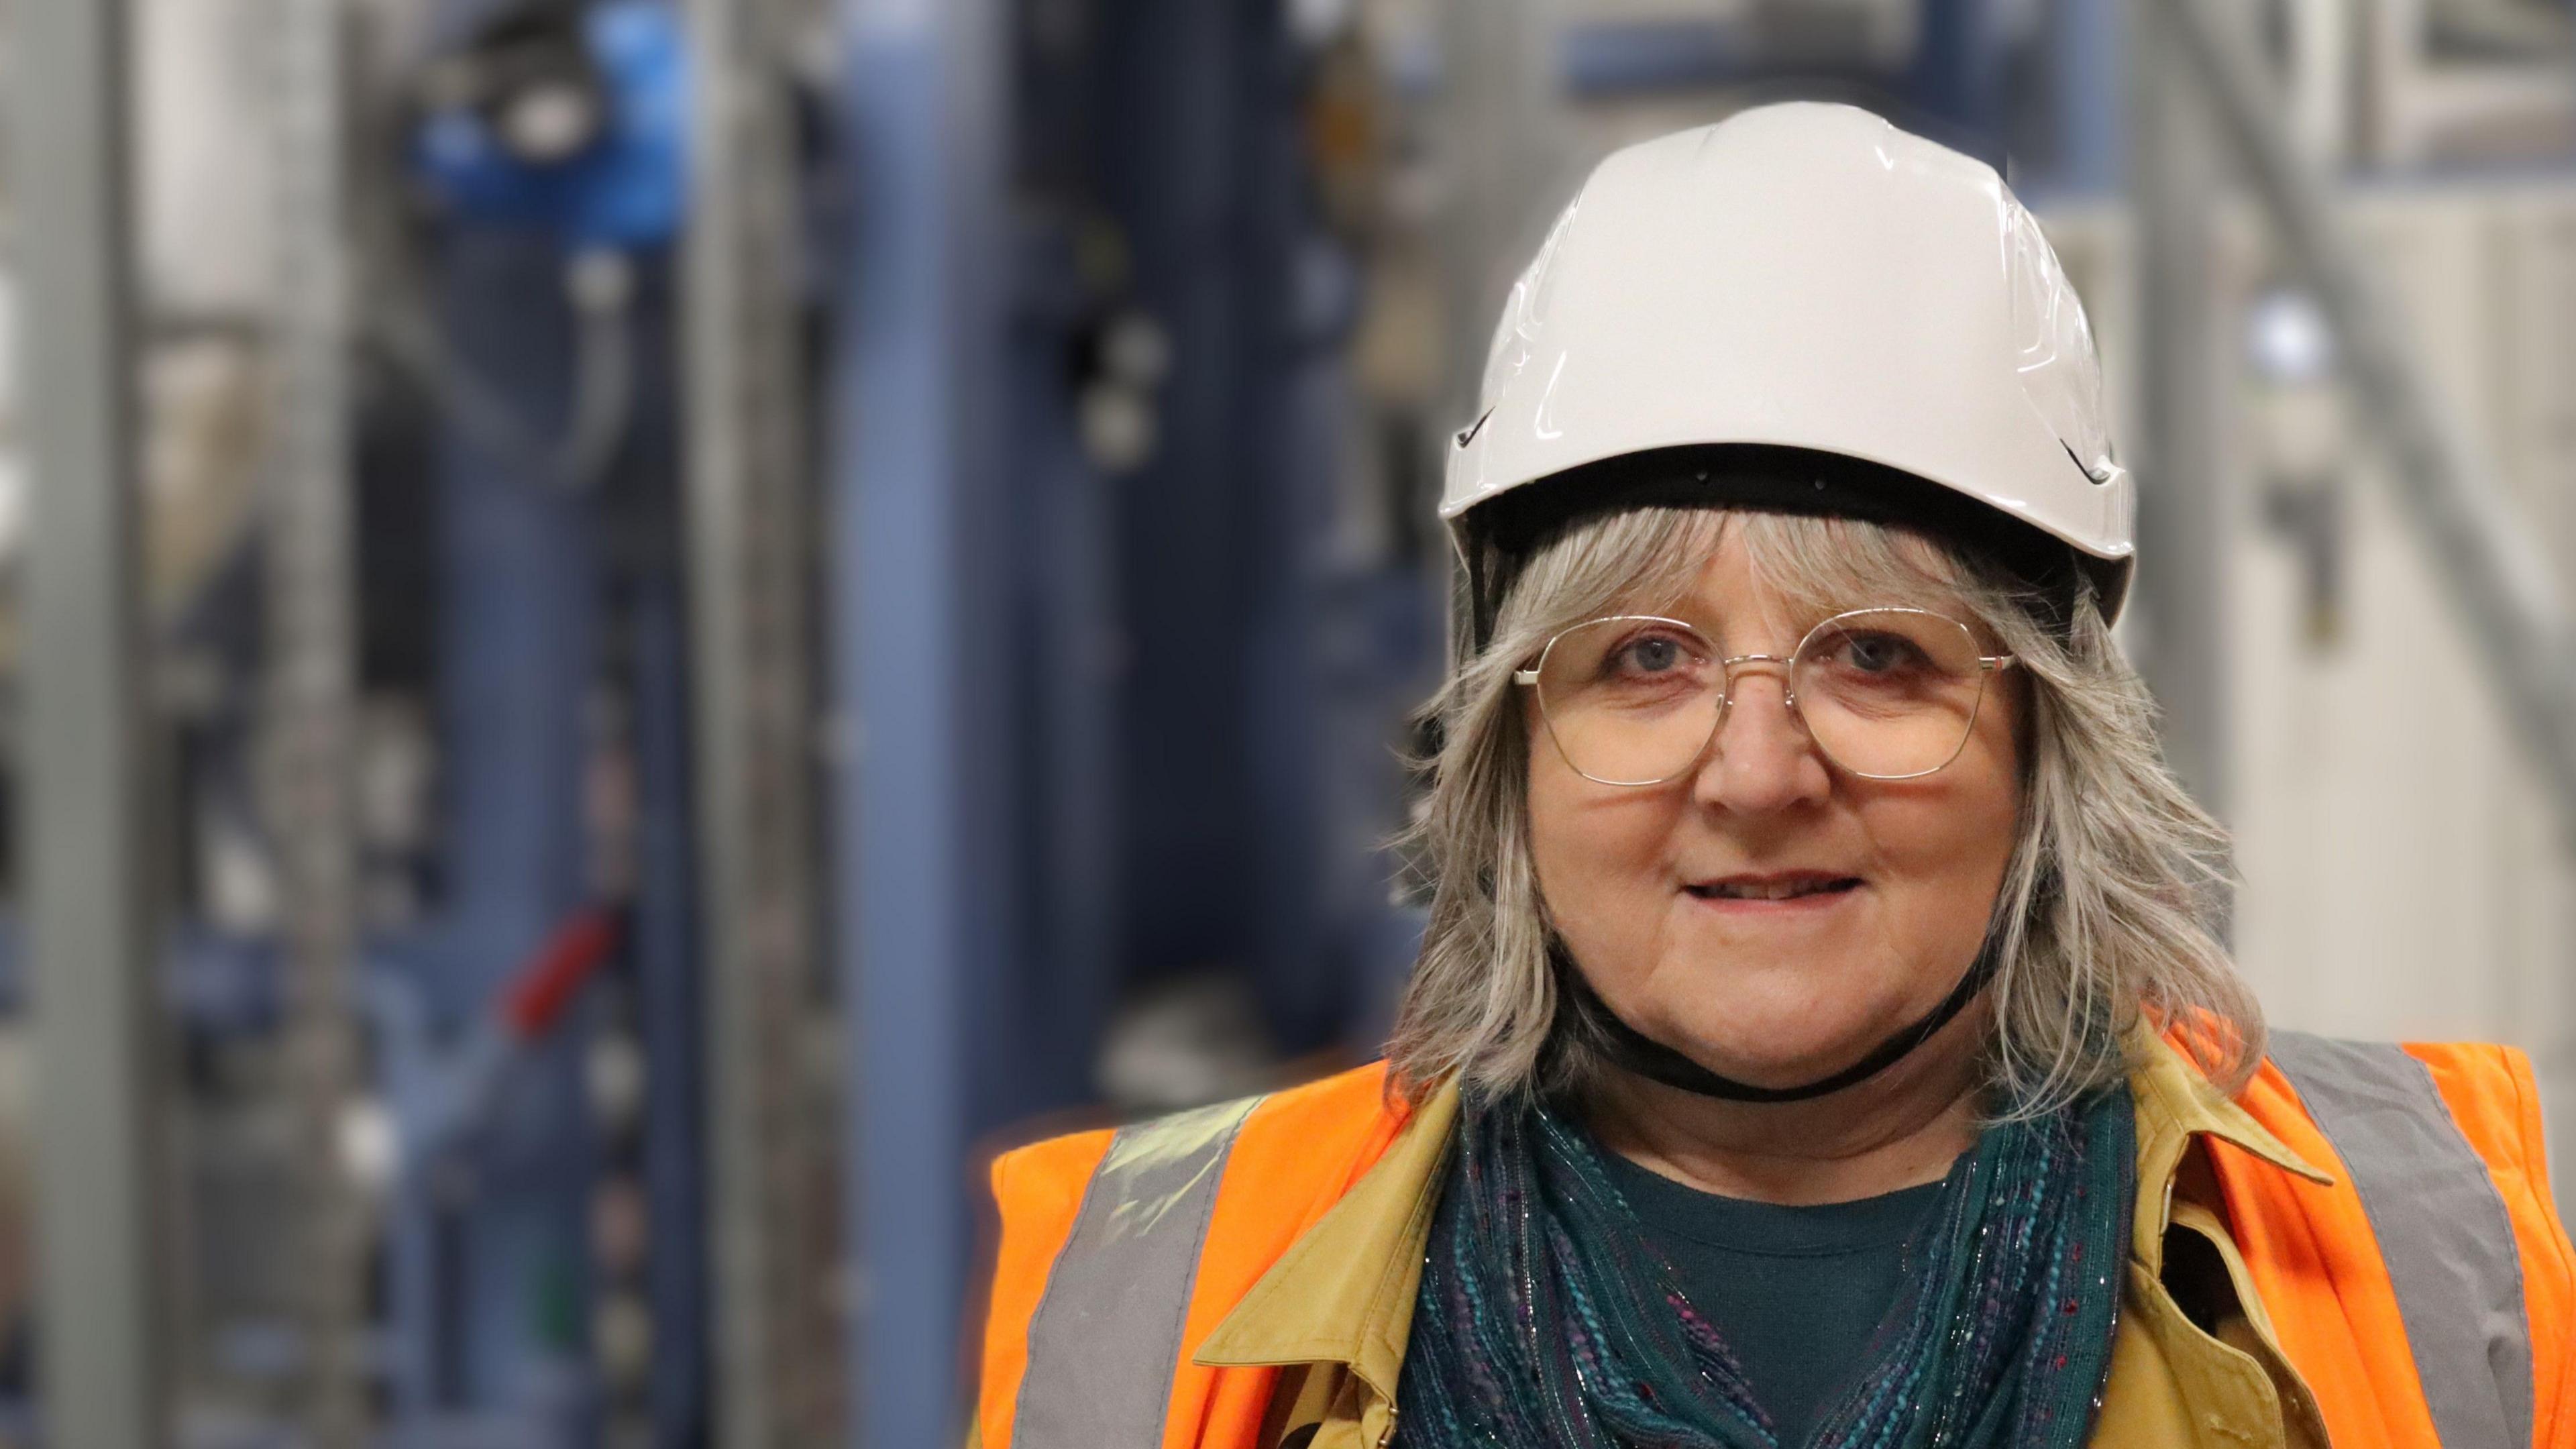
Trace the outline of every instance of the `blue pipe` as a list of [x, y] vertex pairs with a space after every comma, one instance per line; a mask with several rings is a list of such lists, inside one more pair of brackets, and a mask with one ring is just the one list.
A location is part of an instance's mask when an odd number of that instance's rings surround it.
[[2087, 196], [2116, 192], [2124, 176], [2126, 79], [2121, 57], [2121, 18], [2118, 0], [2057, 0], [2050, 13], [2048, 34], [2050, 83], [2058, 157], [2047, 182], [2054, 187]]
[[643, 1169], [652, 1239], [645, 1286], [653, 1325], [649, 1403], [654, 1449], [691, 1449], [704, 1443], [708, 1424], [708, 1338], [711, 1316], [704, 1194], [703, 1038], [690, 829], [689, 710], [683, 666], [684, 627], [677, 579], [663, 572], [638, 585], [632, 607], [635, 745], [639, 789], [638, 878], [633, 913], [639, 1025], [646, 1062]]
[[1003, 14], [999, 0], [843, 0], [843, 120], [854, 217], [831, 411], [829, 685], [854, 752], [833, 783], [836, 949], [852, 1068], [844, 1163], [846, 1228], [863, 1284], [850, 1354], [851, 1444], [876, 1449], [957, 1442], [962, 1424], [959, 1301], [966, 1278], [966, 1143], [972, 1130], [970, 1074], [982, 1067], [969, 1014], [1002, 978], [1018, 909], [1006, 815], [1008, 638], [998, 483], [987, 410], [1002, 391], [1000, 266], [989, 250], [1002, 238]]
[[[582, 806], [585, 712], [594, 671], [595, 580], [586, 502], [451, 432], [439, 458], [438, 693], [444, 832], [437, 918], [426, 932], [391, 955], [411, 972], [432, 1032], [456, 1040], [554, 925], [588, 898]], [[577, 1433], [590, 1296], [586, 1212], [598, 1164], [586, 1117], [581, 1016], [577, 1013], [512, 1076], [511, 1102], [476, 1158], [474, 1191], [427, 1228], [436, 1241], [396, 1247], [437, 1261], [432, 1302], [395, 1298], [392, 1331], [426, 1341], [436, 1374], [430, 1391], [440, 1412], [541, 1422]], [[558, 251], [541, 240], [463, 231], [447, 238], [439, 275], [441, 310], [458, 357], [535, 419], [561, 418], [571, 350]]]

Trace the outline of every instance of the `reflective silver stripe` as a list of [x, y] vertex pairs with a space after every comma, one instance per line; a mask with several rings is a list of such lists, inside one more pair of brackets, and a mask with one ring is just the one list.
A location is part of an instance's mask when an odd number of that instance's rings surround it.
[[2277, 1031], [2270, 1053], [2342, 1160], [2362, 1201], [2395, 1287], [2401, 1315], [2437, 1433], [2445, 1449], [2529, 1449], [2534, 1431], [2534, 1383], [2520, 1263], [2511, 1221], [2482, 1159], [2459, 1130], [2425, 1065], [2393, 1044], [2347, 1042]]
[[1013, 1449], [1155, 1449], [1160, 1443], [1198, 1260], [1228, 1155], [1241, 1124], [1261, 1099], [1256, 1097], [1187, 1112], [1119, 1130], [1090, 1180], [1068, 1240], [1056, 1259], [1028, 1332], [1028, 1361], [1014, 1421]]

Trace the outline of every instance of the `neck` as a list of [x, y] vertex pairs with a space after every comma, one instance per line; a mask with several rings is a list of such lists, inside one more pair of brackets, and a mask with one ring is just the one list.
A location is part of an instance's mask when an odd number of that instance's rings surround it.
[[1983, 1039], [1985, 1012], [1971, 1010], [1881, 1075], [1826, 1097], [1788, 1103], [1743, 1103], [1710, 1098], [1614, 1068], [1586, 1094], [1582, 1106], [1593, 1133], [1606, 1147], [1660, 1175], [1709, 1193], [1789, 1206], [1851, 1201], [1936, 1181], [1976, 1142], [1979, 1090], [1976, 1044]]

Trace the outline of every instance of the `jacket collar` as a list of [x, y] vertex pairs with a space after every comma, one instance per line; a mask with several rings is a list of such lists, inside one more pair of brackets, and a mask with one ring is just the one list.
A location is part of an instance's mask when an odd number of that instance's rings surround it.
[[1247, 1366], [1326, 1362], [1344, 1363], [1375, 1392], [1391, 1401], [1407, 1341], [1428, 1233], [1459, 1108], [1459, 1088], [1454, 1079], [1444, 1083], [1418, 1107], [1378, 1162], [1263, 1275], [1202, 1344], [1195, 1361], [1209, 1366]]
[[[1459, 1107], [1458, 1085], [1451, 1080], [1424, 1102], [1375, 1166], [1272, 1266], [1201, 1345], [1194, 1359], [1208, 1366], [1250, 1366], [1332, 1362], [1346, 1365], [1376, 1393], [1392, 1398], [1404, 1352], [1430, 1224]], [[2129, 1081], [2136, 1112], [2139, 1190], [2132, 1253], [2150, 1273], [2161, 1272], [2162, 1238], [2170, 1222], [2173, 1183], [2194, 1138], [2221, 1140], [2295, 1175], [2320, 1183], [2333, 1182], [2210, 1084], [2182, 1053], [2142, 1023], [2130, 1042], [2133, 1067]]]
[[2151, 1274], [2161, 1274], [2164, 1235], [2171, 1222], [2176, 1181], [2195, 1138], [2225, 1142], [2293, 1175], [2327, 1186], [2335, 1180], [2302, 1158], [2236, 1103], [2220, 1093], [2171, 1039], [2142, 1022], [2133, 1031], [2129, 1044], [2133, 1067], [2129, 1080], [2136, 1120], [2138, 1187], [2132, 1235], [2132, 1257]]

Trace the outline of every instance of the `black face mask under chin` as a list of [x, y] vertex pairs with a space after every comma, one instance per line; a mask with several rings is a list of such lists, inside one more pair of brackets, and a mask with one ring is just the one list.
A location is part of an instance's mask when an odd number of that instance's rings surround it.
[[1821, 1080], [1794, 1087], [1765, 1088], [1716, 1074], [1684, 1055], [1643, 1035], [1617, 1016], [1591, 988], [1559, 944], [1553, 952], [1561, 986], [1568, 993], [1570, 1005], [1607, 1046], [1612, 1060], [1625, 1069], [1668, 1086], [1718, 1100], [1753, 1103], [1781, 1103], [1813, 1100], [1851, 1087], [1878, 1075], [1913, 1052], [1944, 1028], [1981, 993], [1996, 971], [1992, 950], [1983, 950], [1948, 995], [1925, 1016], [1894, 1033], [1854, 1064]]

